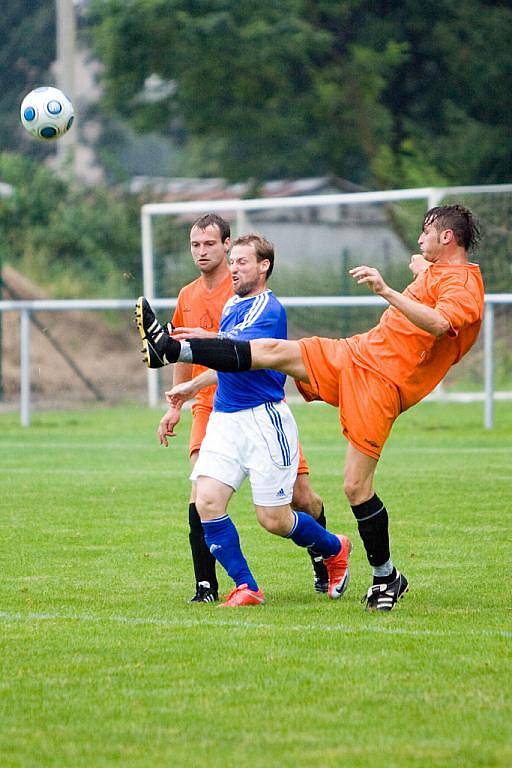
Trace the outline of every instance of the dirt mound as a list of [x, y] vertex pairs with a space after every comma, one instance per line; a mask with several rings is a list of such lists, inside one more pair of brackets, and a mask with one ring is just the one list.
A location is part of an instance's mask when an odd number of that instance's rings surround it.
[[[131, 311], [120, 319], [121, 312], [78, 311], [74, 312], [44, 312], [34, 313], [33, 317], [37, 325], [31, 323], [31, 391], [34, 399], [57, 405], [66, 402], [94, 401], [101, 398], [108, 402], [118, 402], [124, 399], [140, 399], [144, 397], [146, 382], [146, 370], [137, 351], [140, 346], [138, 336], [133, 324]], [[20, 312], [3, 312], [2, 317], [2, 370], [4, 401], [15, 401], [19, 398], [20, 382]], [[49, 297], [42, 289], [10, 266], [3, 268], [3, 299], [41, 299]]]

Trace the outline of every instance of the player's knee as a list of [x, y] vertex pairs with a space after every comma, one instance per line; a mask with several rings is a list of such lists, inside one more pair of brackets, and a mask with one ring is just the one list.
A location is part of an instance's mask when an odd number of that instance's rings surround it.
[[218, 502], [215, 498], [205, 494], [200, 494], [198, 493], [196, 497], [196, 509], [202, 521], [206, 520], [210, 520], [220, 516], [224, 513], [224, 509], [220, 507]]
[[344, 492], [351, 506], [359, 504], [367, 500], [372, 495], [371, 490], [371, 482], [368, 478], [357, 475], [352, 475], [345, 475], [344, 482]]
[[258, 514], [258, 521], [263, 528], [273, 535], [282, 536], [288, 535], [291, 527], [288, 515], [280, 514], [276, 514], [272, 512], [264, 511], [260, 510]]

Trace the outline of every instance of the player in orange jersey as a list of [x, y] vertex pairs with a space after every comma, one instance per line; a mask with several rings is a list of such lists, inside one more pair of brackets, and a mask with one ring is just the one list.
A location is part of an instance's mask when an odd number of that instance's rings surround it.
[[[230, 245], [230, 225], [223, 218], [214, 214], [206, 214], [193, 223], [190, 233], [190, 243], [192, 258], [201, 274], [198, 278], [181, 289], [171, 323], [177, 334], [185, 328], [198, 328], [216, 335], [219, 328], [221, 314], [225, 303], [233, 294], [231, 274], [227, 264], [227, 255]], [[196, 583], [196, 591], [192, 602], [214, 602], [218, 596], [215, 559], [206, 546], [201, 522], [195, 504], [195, 483], [192, 484], [189, 506], [189, 538], [193, 561]], [[326, 520], [321, 499], [310, 486], [308, 465], [301, 449], [298, 471], [293, 493], [292, 507], [308, 512], [325, 528]], [[198, 394], [192, 407], [192, 424], [189, 443], [189, 453], [191, 465], [195, 465], [213, 406], [215, 386], [203, 388]], [[158, 432], [160, 443], [167, 447], [169, 436], [175, 436], [174, 430], [180, 418], [180, 406], [171, 405], [160, 421]], [[314, 571], [314, 587], [316, 592], [326, 592], [328, 587], [328, 575], [321, 556], [314, 549], [309, 551]], [[174, 368], [173, 385], [191, 380], [207, 369], [203, 366], [185, 363], [177, 363]]]
[[366, 333], [344, 339], [308, 338], [297, 341], [269, 339], [235, 342], [228, 339], [175, 341], [160, 327], [147, 332], [146, 363], [153, 368], [181, 359], [192, 359], [221, 371], [239, 371], [251, 369], [274, 369], [294, 377], [306, 400], [321, 400], [338, 407], [343, 433], [348, 440], [344, 477], [344, 491], [351, 505], [373, 574], [373, 582], [365, 597], [368, 610], [390, 611], [408, 589], [407, 579], [394, 566], [390, 556], [387, 510], [374, 491], [374, 475], [382, 448], [398, 415], [425, 397], [472, 346], [478, 335], [483, 317], [484, 289], [479, 267], [469, 261], [468, 252], [478, 244], [480, 232], [471, 212], [461, 205], [446, 205], [430, 209], [425, 215], [418, 241], [422, 253], [412, 257], [410, 267], [416, 279], [401, 293], [387, 285], [377, 269], [363, 265], [349, 271], [354, 279], [385, 299], [389, 305], [376, 326]]

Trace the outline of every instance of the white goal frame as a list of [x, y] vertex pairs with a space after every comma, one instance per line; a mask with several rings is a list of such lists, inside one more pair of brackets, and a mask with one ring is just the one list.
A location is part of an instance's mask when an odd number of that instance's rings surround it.
[[[438, 205], [447, 195], [458, 195], [512, 193], [512, 184], [493, 184], [495, 185], [435, 187], [380, 191], [247, 199], [236, 199], [205, 201], [201, 200], [182, 202], [145, 204], [141, 208], [142, 258], [143, 282], [144, 294], [152, 301], [159, 301], [155, 296], [153, 218], [158, 217], [192, 213], [198, 216], [208, 212], [235, 214], [237, 228], [240, 233], [246, 227], [244, 214], [248, 211], [288, 208], [321, 207], [332, 205], [355, 205], [373, 203], [384, 203], [413, 200], [426, 200], [426, 210]], [[487, 294], [486, 299], [484, 326], [484, 393], [485, 409], [484, 424], [488, 429], [493, 425], [494, 379], [493, 341], [494, 337], [494, 306], [498, 303], [507, 304], [512, 302], [512, 294]], [[366, 306], [380, 303], [380, 298], [369, 296], [366, 302], [362, 297], [335, 296], [284, 297], [280, 299], [285, 306]], [[151, 407], [157, 407], [159, 400], [159, 379], [157, 371], [148, 370], [148, 402]], [[480, 399], [478, 394], [467, 394], [466, 399]]]

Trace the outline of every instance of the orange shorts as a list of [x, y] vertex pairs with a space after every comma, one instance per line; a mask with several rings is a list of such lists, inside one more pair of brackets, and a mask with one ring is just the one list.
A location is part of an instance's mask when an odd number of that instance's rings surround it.
[[[205, 435], [209, 417], [213, 409], [207, 405], [196, 403], [192, 405], [192, 423], [189, 441], [189, 457], [195, 452], [199, 451], [200, 447]], [[299, 461], [297, 474], [309, 474], [309, 467], [301, 446], [299, 441]]]
[[198, 452], [205, 435], [209, 417], [213, 409], [209, 406], [195, 402], [192, 406], [192, 423], [189, 440], [189, 457], [195, 452]]
[[301, 352], [310, 383], [296, 382], [298, 389], [307, 401], [320, 400], [338, 407], [343, 434], [354, 447], [366, 455], [378, 460], [382, 449], [394, 422], [401, 411], [399, 394], [396, 386], [379, 375], [357, 364], [345, 339], [336, 339], [313, 337], [300, 340]]
[[305, 456], [302, 449], [301, 443], [299, 441], [299, 462], [297, 470], [297, 475], [304, 474], [309, 474], [309, 467]]

